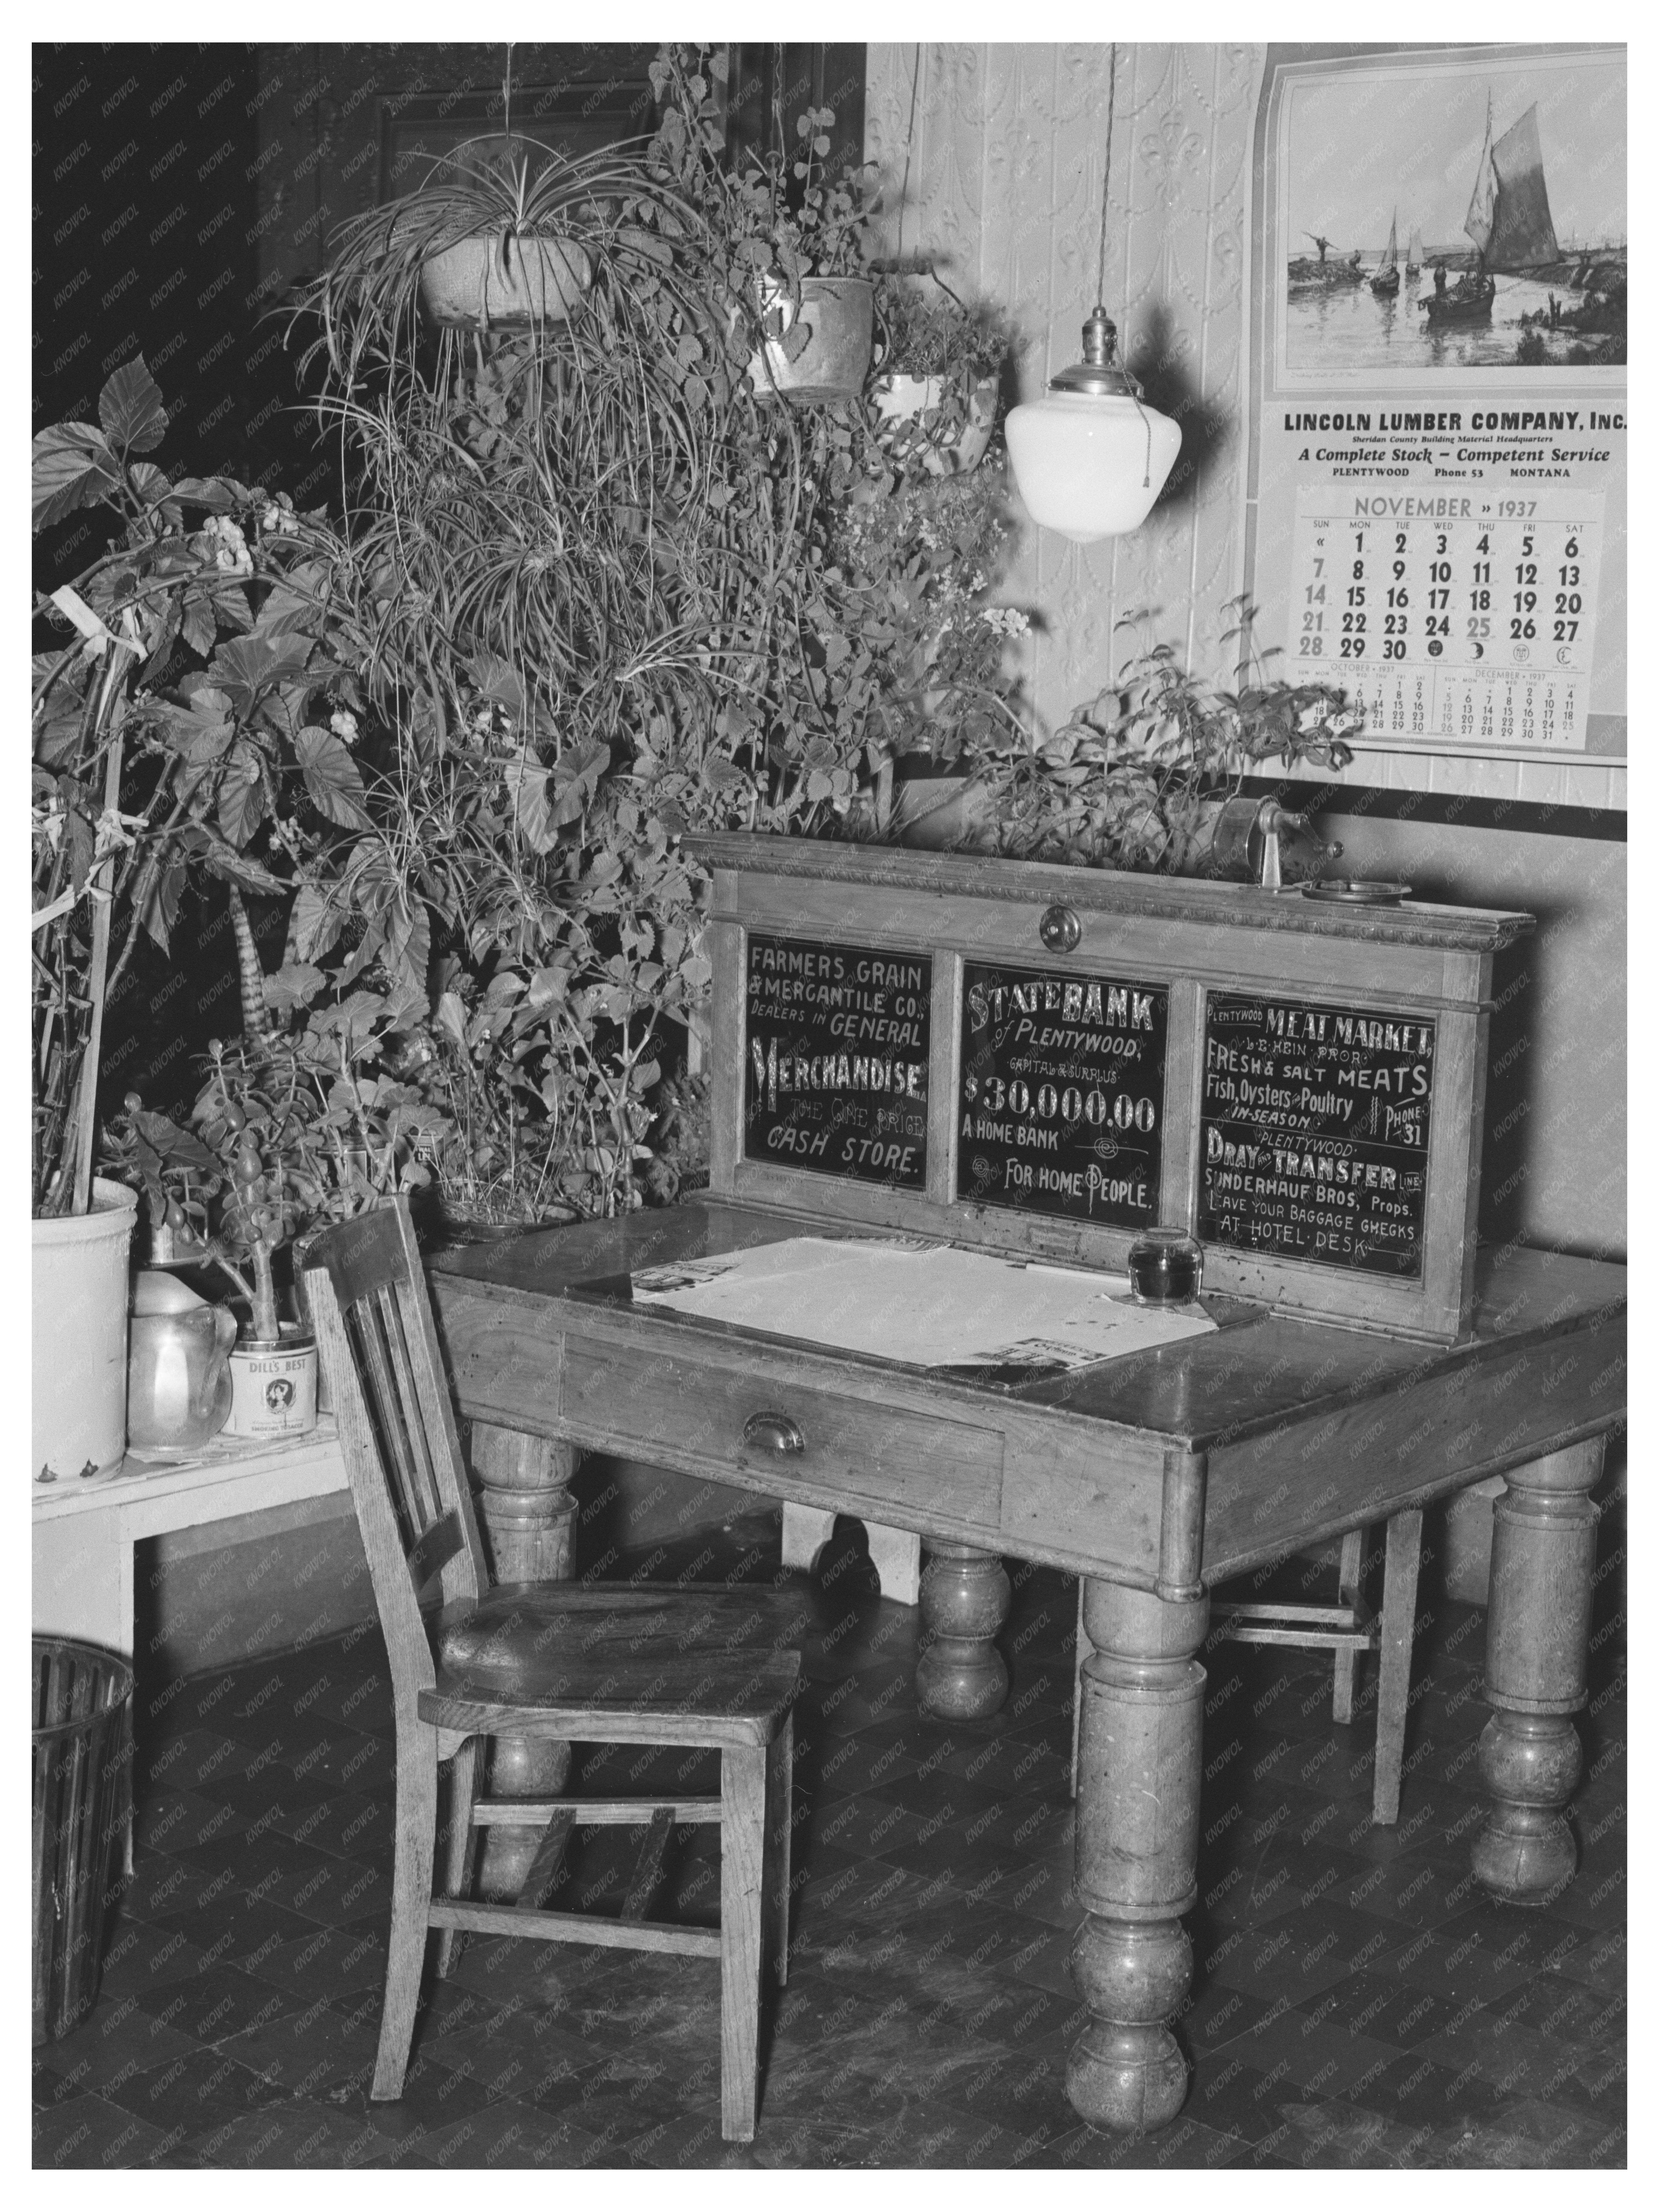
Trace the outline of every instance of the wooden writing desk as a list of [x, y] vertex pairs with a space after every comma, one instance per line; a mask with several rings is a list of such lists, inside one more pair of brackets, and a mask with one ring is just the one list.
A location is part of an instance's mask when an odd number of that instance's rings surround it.
[[[1186, 2067], [1165, 2024], [1188, 1991], [1201, 1769], [1202, 1647], [1212, 1584], [1300, 1545], [1503, 1474], [1496, 1512], [1480, 1771], [1493, 1807], [1473, 1847], [1474, 1871], [1494, 1896], [1522, 1905], [1553, 1893], [1575, 1864], [1563, 1811], [1581, 1765], [1571, 1714], [1584, 1702], [1595, 1511], [1588, 1497], [1625, 1400], [1624, 1270], [1522, 1249], [1476, 1259], [1473, 1235], [1492, 957], [1528, 919], [1431, 908], [1353, 916], [1241, 890], [739, 838], [702, 841], [715, 877], [712, 1192], [706, 1200], [439, 1257], [431, 1279], [500, 1577], [569, 1574], [574, 1454], [592, 1447], [920, 1534], [931, 1557], [923, 1601], [935, 1637], [918, 1678], [924, 1711], [995, 1711], [1007, 1679], [993, 1641], [1009, 1602], [1003, 1555], [1079, 1574], [1091, 1652], [1082, 1668], [1074, 1977], [1093, 2017], [1071, 2056], [1067, 2091], [1082, 2118], [1110, 2129], [1158, 2126], [1185, 2096]], [[1216, 1332], [1100, 1364], [1018, 1376], [909, 1366], [648, 1307], [631, 1290], [639, 1272], [799, 1236], [921, 1234], [1008, 1256], [1110, 1269], [1146, 1222], [1205, 1235]]]

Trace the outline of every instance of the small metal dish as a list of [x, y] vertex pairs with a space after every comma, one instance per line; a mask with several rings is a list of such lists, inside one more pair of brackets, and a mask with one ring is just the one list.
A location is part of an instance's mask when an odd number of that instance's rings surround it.
[[1329, 878], [1302, 886], [1304, 897], [1323, 902], [1375, 906], [1397, 905], [1411, 896], [1412, 886], [1406, 884], [1370, 879]]

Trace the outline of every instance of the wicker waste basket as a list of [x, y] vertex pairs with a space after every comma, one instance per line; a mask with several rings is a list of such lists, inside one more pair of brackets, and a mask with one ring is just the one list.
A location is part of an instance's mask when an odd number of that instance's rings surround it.
[[131, 1805], [133, 1672], [125, 1661], [93, 1645], [40, 1635], [33, 1638], [33, 2043], [66, 2035], [86, 2014], [96, 1998], [101, 1965], [106, 1899], [124, 1850]]

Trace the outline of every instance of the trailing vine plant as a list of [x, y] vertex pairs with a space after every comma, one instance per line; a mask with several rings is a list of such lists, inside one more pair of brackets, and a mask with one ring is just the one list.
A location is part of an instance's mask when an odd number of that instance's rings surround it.
[[[648, 149], [570, 161], [520, 139], [452, 157], [420, 191], [346, 228], [310, 301], [323, 423], [342, 441], [347, 520], [338, 591], [362, 653], [367, 799], [377, 845], [323, 857], [295, 903], [283, 988], [304, 1006], [393, 951], [406, 981], [422, 980], [424, 1076], [456, 1127], [439, 1179], [520, 1214], [555, 1205], [612, 1212], [660, 1185], [647, 1139], [710, 972], [702, 945], [702, 880], [678, 842], [687, 828], [745, 827], [796, 834], [870, 830], [883, 769], [902, 748], [927, 743], [927, 717], [1006, 703], [1000, 654], [966, 644], [964, 580], [1003, 526], [985, 499], [931, 506], [884, 453], [865, 408], [792, 407], [755, 370], [780, 288], [864, 264], [868, 231], [860, 185], [825, 176], [828, 114], [809, 110], [790, 150], [726, 165], [715, 52], [672, 46], [653, 70], [663, 119]], [[589, 270], [587, 294], [563, 319], [433, 334], [420, 319], [422, 268], [470, 228], [537, 240]], [[397, 915], [374, 939], [350, 936], [365, 915]]]

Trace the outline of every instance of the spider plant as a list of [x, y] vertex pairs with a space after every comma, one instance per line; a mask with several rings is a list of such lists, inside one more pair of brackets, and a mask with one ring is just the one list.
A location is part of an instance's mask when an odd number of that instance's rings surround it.
[[[639, 1203], [658, 1089], [678, 1054], [673, 1036], [708, 990], [698, 878], [676, 840], [687, 826], [845, 830], [895, 743], [884, 701], [939, 687], [941, 608], [874, 529], [893, 473], [863, 415], [768, 406], [746, 377], [761, 333], [756, 272], [855, 253], [850, 203], [821, 182], [816, 125], [793, 211], [781, 173], [728, 173], [721, 161], [717, 56], [688, 50], [659, 73], [665, 123], [651, 148], [528, 169], [516, 154], [485, 172], [455, 156], [400, 204], [348, 226], [313, 297], [324, 422], [343, 441], [348, 556], [335, 581], [337, 620], [360, 641], [366, 713], [385, 737], [365, 792], [377, 842], [319, 855], [289, 944], [295, 975], [337, 962], [348, 921], [363, 928], [340, 974], [348, 983], [372, 948], [428, 993], [431, 1094], [460, 1135], [433, 1157], [446, 1195], [521, 1210], [556, 1201], [593, 1213]], [[530, 327], [422, 335], [418, 295], [422, 255], [480, 222], [549, 226], [587, 257], [592, 282], [575, 312]], [[935, 538], [957, 516], [918, 520]]]
[[[436, 159], [424, 180], [414, 190], [344, 224], [332, 240], [327, 265], [306, 297], [305, 308], [317, 317], [331, 380], [340, 387], [355, 392], [376, 368], [415, 356], [419, 344], [421, 278], [429, 264], [448, 249], [477, 236], [510, 241], [557, 240], [580, 269], [602, 268], [611, 255], [625, 251], [661, 270], [672, 267], [670, 250], [658, 227], [664, 201], [638, 158], [623, 148], [572, 158], [533, 139], [514, 137], [475, 139]], [[465, 356], [469, 333], [447, 329], [439, 338], [440, 381]]]

